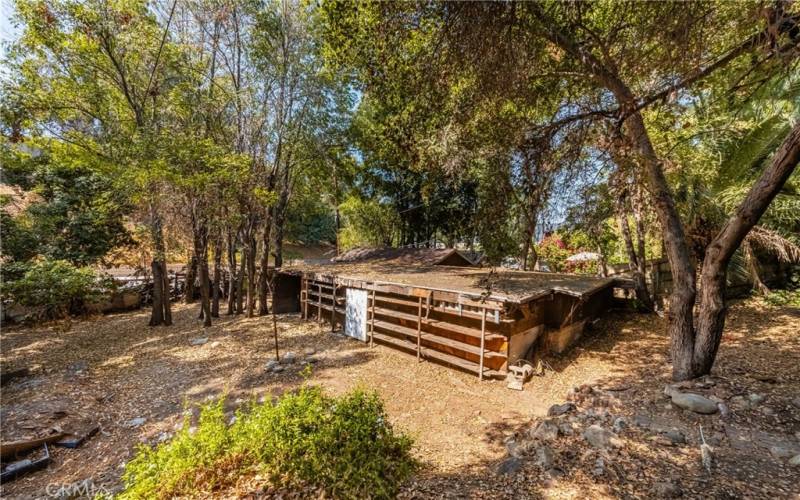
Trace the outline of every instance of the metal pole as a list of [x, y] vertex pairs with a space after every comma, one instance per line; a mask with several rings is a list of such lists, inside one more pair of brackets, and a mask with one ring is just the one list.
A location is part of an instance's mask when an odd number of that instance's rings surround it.
[[479, 380], [483, 380], [484, 362], [485, 338], [486, 310], [484, 306], [483, 310], [481, 326], [481, 336], [480, 351], [479, 374]]

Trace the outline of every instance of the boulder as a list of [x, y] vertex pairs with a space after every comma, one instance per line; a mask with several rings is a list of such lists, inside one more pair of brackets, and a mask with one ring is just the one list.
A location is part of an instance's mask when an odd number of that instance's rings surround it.
[[546, 446], [541, 446], [536, 449], [536, 464], [543, 469], [546, 470], [552, 467], [555, 459], [555, 455], [553, 451], [550, 447]]
[[511, 475], [517, 473], [524, 463], [518, 458], [514, 457], [511, 457], [501, 462], [497, 470], [498, 474], [507, 475]]
[[193, 345], [202, 345], [208, 342], [208, 338], [196, 338], [191, 340], [190, 339], [190, 344]]
[[292, 364], [293, 363], [297, 360], [297, 356], [295, 352], [289, 351], [284, 354], [282, 358], [282, 361], [288, 364]]
[[271, 371], [275, 366], [279, 365], [279, 362], [276, 360], [272, 359], [272, 360], [267, 361], [265, 365], [265, 369], [268, 371]]
[[571, 402], [560, 404], [556, 404], [551, 406], [548, 411], [548, 416], [553, 417], [560, 416], [572, 412], [576, 409], [576, 405]]
[[800, 454], [797, 454], [788, 461], [788, 464], [794, 466], [800, 466]]
[[668, 385], [664, 392], [670, 396], [672, 403], [681, 408], [702, 414], [712, 414], [718, 412], [718, 405], [713, 401], [701, 395], [692, 393], [681, 393]]
[[674, 498], [682, 496], [683, 492], [679, 484], [667, 481], [655, 483], [653, 489], [653, 493], [655, 497], [660, 498]]
[[590, 426], [584, 431], [583, 436], [586, 441], [595, 448], [604, 449], [608, 448], [610, 446], [618, 447], [622, 446], [622, 442], [617, 435], [609, 430], [605, 429], [598, 425], [595, 424]]
[[748, 395], [748, 399], [751, 405], [757, 405], [763, 402], [766, 398], [766, 396], [762, 394], [754, 393], [752, 393]]
[[530, 437], [544, 442], [555, 440], [559, 435], [559, 429], [557, 424], [550, 420], [541, 421], [538, 426], [534, 428], [530, 431]]

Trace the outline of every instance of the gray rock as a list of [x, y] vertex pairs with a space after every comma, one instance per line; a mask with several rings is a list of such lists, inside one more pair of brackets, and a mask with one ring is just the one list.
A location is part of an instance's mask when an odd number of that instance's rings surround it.
[[547, 470], [552, 467], [555, 457], [553, 450], [547, 446], [541, 446], [536, 449], [536, 464], [543, 469]]
[[193, 345], [202, 345], [208, 342], [209, 339], [207, 338], [197, 338], [190, 340], [190, 344]]
[[627, 428], [628, 426], [627, 420], [623, 417], [618, 417], [614, 420], [613, 427], [614, 432], [619, 433], [623, 430]]
[[556, 404], [551, 406], [548, 411], [548, 416], [554, 417], [566, 414], [572, 412], [576, 409], [576, 405], [572, 402], [568, 402], [563, 404]]
[[556, 423], [549, 420], [544, 420], [536, 427], [530, 431], [531, 438], [543, 441], [551, 441], [557, 439], [559, 433], [559, 429]]
[[672, 389], [670, 396], [673, 404], [684, 409], [692, 411], [696, 413], [705, 414], [712, 414], [718, 411], [717, 403], [700, 395], [692, 393], [682, 393]]
[[605, 471], [605, 463], [602, 457], [596, 459], [594, 469], [593, 467], [592, 474], [595, 476], [600, 476], [604, 475]]
[[282, 358], [282, 361], [288, 364], [292, 364], [293, 363], [297, 360], [297, 356], [295, 352], [289, 351], [284, 354]]
[[794, 466], [800, 466], [800, 454], [797, 454], [788, 461], [788, 464]]
[[677, 430], [669, 430], [663, 434], [674, 444], [686, 444], [686, 439], [685, 435], [681, 432]]
[[309, 364], [315, 364], [319, 362], [319, 359], [315, 357], [311, 356], [305, 359], [305, 362]]
[[573, 435], [574, 431], [574, 430], [571, 423], [565, 422], [558, 426], [561, 434], [567, 436]]
[[499, 466], [497, 470], [498, 474], [509, 475], [516, 474], [522, 466], [523, 462], [518, 458], [514, 457], [510, 457], [502, 462]]
[[608, 448], [610, 446], [618, 447], [622, 446], [622, 442], [615, 433], [603, 428], [596, 424], [594, 424], [586, 429], [583, 434], [584, 439], [595, 448], [604, 449]]
[[268, 371], [271, 371], [275, 366], [279, 365], [279, 362], [276, 360], [272, 359], [272, 360], [267, 361], [265, 365], [265, 369]]
[[785, 459], [794, 457], [798, 453], [797, 449], [791, 447], [779, 445], [774, 445], [769, 448], [769, 452], [774, 458], [781, 459]]
[[671, 482], [666, 481], [664, 482], [658, 482], [654, 484], [653, 490], [654, 496], [661, 498], [674, 498], [682, 496], [683, 492], [679, 484]]
[[638, 414], [633, 417], [633, 423], [638, 427], [646, 429], [652, 425], [652, 419], [646, 415]]
[[752, 393], [748, 395], [748, 399], [750, 403], [750, 404], [755, 405], [762, 403], [766, 398], [766, 396], [762, 394], [754, 393]]
[[146, 422], [146, 418], [141, 417], [137, 417], [128, 421], [125, 425], [128, 427], [134, 428], [138, 427], [142, 425]]
[[719, 402], [721, 403], [718, 403], [718, 409], [721, 416], [721, 417], [726, 418], [730, 416], [730, 410], [727, 405], [723, 402]]
[[284, 366], [280, 364], [275, 364], [277, 365], [273, 366], [272, 371], [274, 373], [279, 373], [284, 371]]

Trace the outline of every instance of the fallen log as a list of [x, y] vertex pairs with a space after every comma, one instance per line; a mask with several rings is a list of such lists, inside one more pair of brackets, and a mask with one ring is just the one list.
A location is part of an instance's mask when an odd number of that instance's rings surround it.
[[23, 440], [5, 443], [0, 443], [0, 457], [4, 462], [8, 458], [12, 458], [19, 454], [39, 447], [43, 445], [57, 441], [68, 435], [63, 432], [61, 432], [44, 437], [30, 440]]

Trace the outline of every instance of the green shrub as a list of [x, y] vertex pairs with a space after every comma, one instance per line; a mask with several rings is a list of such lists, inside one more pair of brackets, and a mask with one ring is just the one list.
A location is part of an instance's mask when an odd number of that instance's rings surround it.
[[800, 289], [794, 290], [774, 290], [769, 292], [765, 297], [766, 302], [775, 306], [788, 306], [800, 308]]
[[91, 268], [85, 267], [79, 268], [64, 260], [43, 260], [27, 264], [16, 264], [14, 273], [7, 274], [18, 278], [3, 283], [3, 295], [14, 302], [28, 307], [43, 307], [47, 317], [61, 317], [70, 312], [80, 312], [85, 303], [99, 300], [108, 294], [113, 285], [109, 279], [98, 275]]
[[119, 498], [138, 498], [169, 497], [211, 491], [233, 481], [241, 474], [262, 474], [274, 487], [290, 489], [305, 487], [319, 489], [336, 498], [389, 498], [395, 496], [401, 483], [417, 465], [410, 455], [411, 439], [394, 431], [388, 422], [381, 399], [375, 394], [357, 390], [338, 398], [327, 396], [318, 388], [305, 386], [295, 393], [284, 395], [277, 403], [265, 402], [237, 412], [235, 424], [228, 426], [225, 421], [222, 400], [203, 406], [195, 433], [190, 432], [188, 420], [172, 440], [155, 448], [142, 447], [127, 466], [123, 479], [126, 487]]

